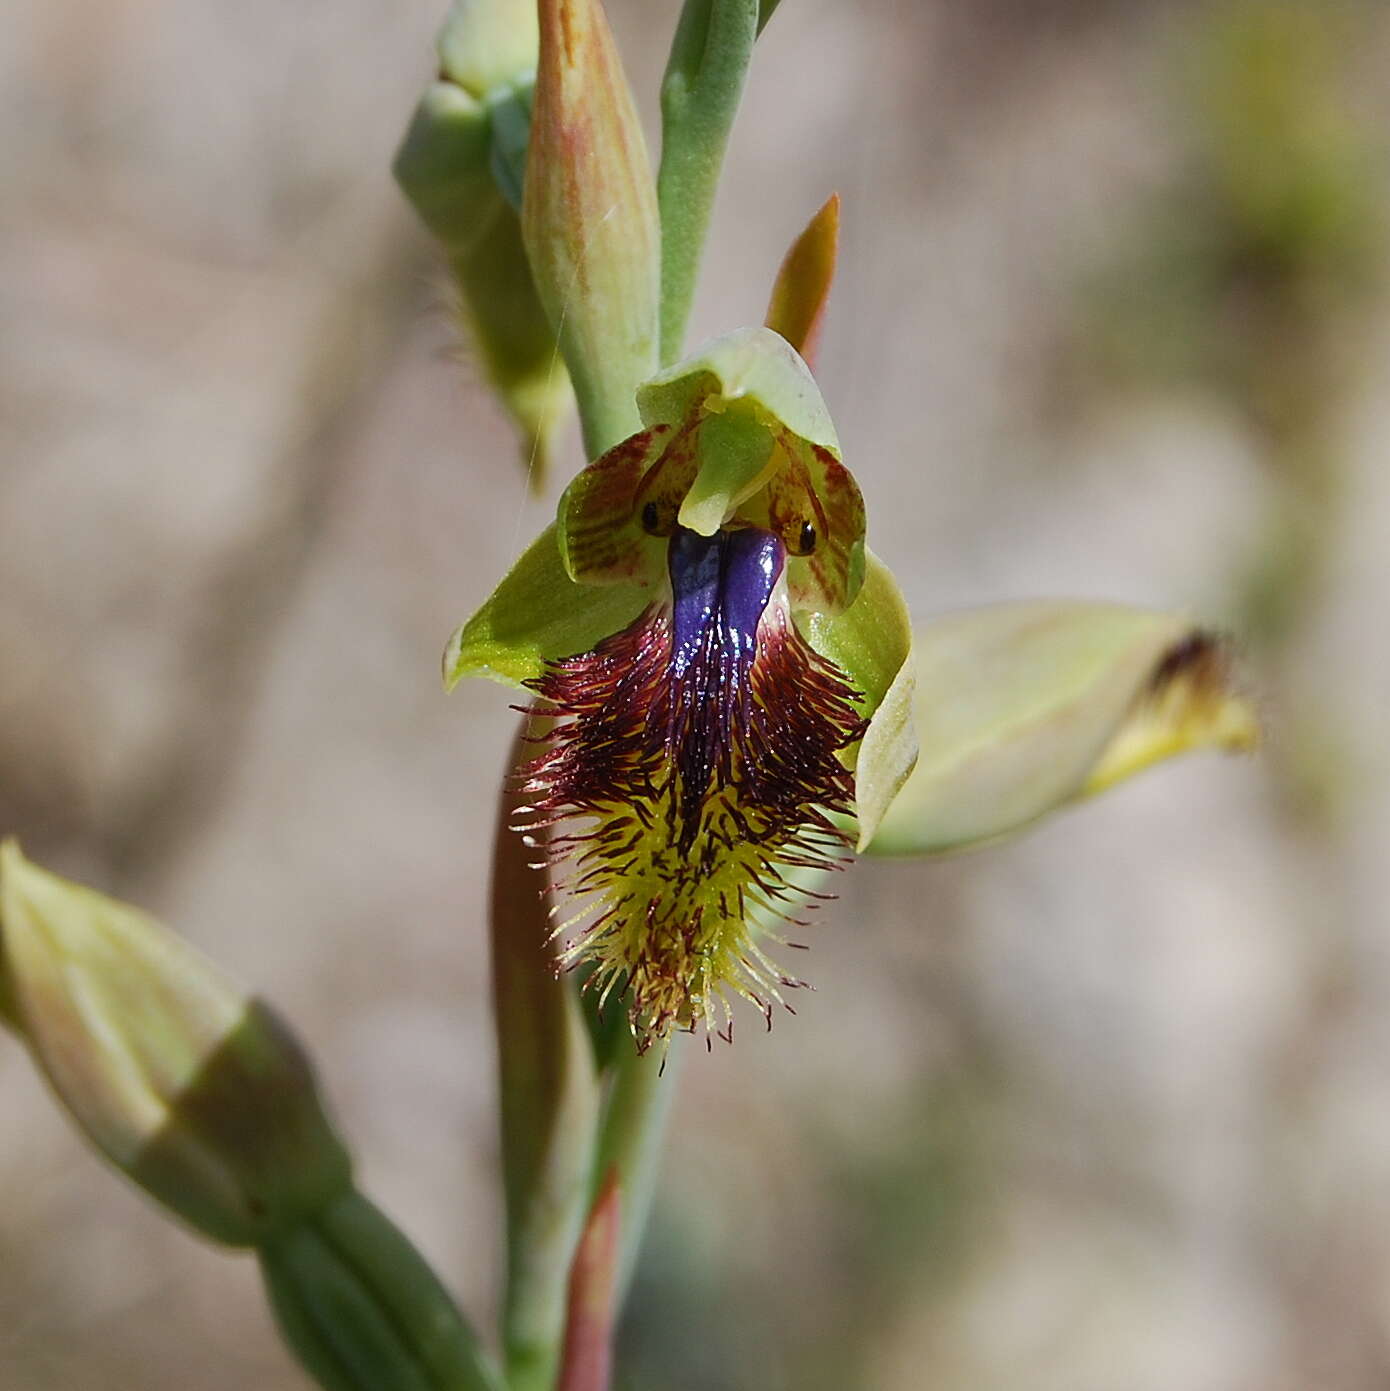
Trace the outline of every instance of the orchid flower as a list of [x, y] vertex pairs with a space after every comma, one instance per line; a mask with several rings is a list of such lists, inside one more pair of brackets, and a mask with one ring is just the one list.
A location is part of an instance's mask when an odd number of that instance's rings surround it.
[[912, 763], [907, 611], [889, 571], [864, 547], [865, 507], [811, 373], [793, 347], [774, 330], [761, 327], [729, 333], [641, 386], [636, 402], [644, 427], [582, 470], [561, 499], [558, 519], [449, 644], [446, 680], [479, 673], [521, 686], [538, 696], [529, 710], [554, 722], [519, 775], [527, 800], [518, 822], [555, 870], [563, 964], [593, 966], [587, 982], [603, 998], [625, 989], [633, 1031], [641, 1048], [679, 1028], [730, 1034], [732, 997], [749, 999], [768, 1019], [798, 982], [770, 954], [820, 898], [796, 877], [840, 865], [856, 839], [865, 844]]

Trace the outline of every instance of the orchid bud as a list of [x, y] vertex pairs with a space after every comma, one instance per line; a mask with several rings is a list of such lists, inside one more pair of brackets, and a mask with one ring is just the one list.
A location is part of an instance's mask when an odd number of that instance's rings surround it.
[[656, 198], [642, 130], [600, 0], [539, 0], [540, 49], [522, 208], [522, 232], [538, 290], [558, 337], [581, 406], [586, 448], [591, 458], [629, 434], [638, 425], [632, 391], [657, 365], [660, 252]]
[[455, 0], [436, 42], [442, 77], [478, 99], [486, 99], [502, 87], [533, 77], [537, 57], [539, 33], [535, 0]]
[[350, 1185], [350, 1161], [323, 1110], [310, 1063], [288, 1030], [264, 1004], [247, 996], [187, 944], [142, 913], [31, 865], [10, 841], [0, 848], [0, 976], [12, 1007], [11, 1022], [65, 1109], [109, 1160], [162, 1204], [213, 1240], [240, 1246], [258, 1245], [302, 1220]]
[[1233, 685], [1230, 653], [1220, 639], [1177, 616], [1096, 602], [1025, 602], [964, 612], [918, 628], [915, 638], [917, 765], [886, 813], [868, 849], [882, 855], [932, 854], [978, 845], [1018, 831], [1046, 814], [1105, 788], [1159, 759], [1203, 746], [1245, 752], [1259, 741], [1258, 720], [1250, 703]]
[[511, 163], [498, 149], [511, 150], [515, 143], [508, 130], [516, 100], [529, 109], [539, 48], [539, 34], [534, 0], [455, 0], [436, 42], [439, 74], [425, 91], [394, 161], [394, 175], [418, 213], [453, 258], [475, 246], [504, 197], [506, 178], [495, 177], [499, 162]]
[[539, 39], [535, 0], [456, 0], [437, 42], [441, 71], [420, 101], [393, 165], [396, 180], [428, 228], [444, 247], [459, 294], [458, 311], [487, 379], [521, 431], [523, 461], [537, 490], [542, 484], [555, 436], [572, 400], [567, 375], [557, 356], [556, 336], [538, 297], [522, 241], [518, 215]]

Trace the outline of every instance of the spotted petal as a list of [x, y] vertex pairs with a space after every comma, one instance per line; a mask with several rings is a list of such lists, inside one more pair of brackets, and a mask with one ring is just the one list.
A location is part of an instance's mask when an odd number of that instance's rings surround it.
[[[712, 340], [638, 389], [638, 408], [647, 425], [745, 409], [769, 431], [771, 450], [763, 478], [737, 477], [741, 491], [698, 477], [680, 514], [681, 523], [707, 535], [723, 521], [716, 503], [722, 501], [728, 514], [744, 505], [741, 515], [788, 540], [807, 521], [814, 526], [818, 542], [810, 556], [789, 555], [788, 585], [795, 608], [839, 612], [851, 603], [863, 579], [864, 505], [857, 483], [842, 463], [837, 436], [817, 384], [802, 358], [782, 336], [766, 326], [741, 329]], [[716, 470], [719, 461], [712, 458], [706, 468]]]
[[649, 544], [651, 536], [667, 537], [676, 524], [708, 537], [732, 522], [751, 524], [779, 536], [787, 550], [787, 587], [794, 610], [841, 613], [852, 603], [864, 579], [865, 511], [859, 488], [840, 459], [838, 442], [815, 380], [797, 352], [775, 331], [763, 327], [738, 330], [706, 345], [683, 362], [649, 380], [638, 391], [637, 404], [646, 428], [615, 446], [584, 470], [562, 498], [560, 543], [568, 574], [584, 583], [657, 583], [663, 551]]

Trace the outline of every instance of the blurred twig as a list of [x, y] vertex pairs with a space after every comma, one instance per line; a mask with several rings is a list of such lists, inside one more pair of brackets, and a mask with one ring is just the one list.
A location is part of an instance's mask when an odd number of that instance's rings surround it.
[[229, 776], [244, 752], [246, 732], [269, 653], [289, 616], [329, 517], [345, 447], [370, 409], [370, 386], [414, 320], [424, 265], [410, 242], [395, 234], [381, 236], [354, 276], [342, 278], [332, 301], [323, 311], [300, 375], [301, 414], [288, 433], [281, 460], [279, 504], [266, 509], [263, 526], [205, 584], [208, 618], [184, 657], [179, 702], [158, 759], [131, 793], [107, 832], [108, 880], [114, 892], [136, 899], [150, 899], [152, 886], [187, 847], [194, 843], [223, 799]]

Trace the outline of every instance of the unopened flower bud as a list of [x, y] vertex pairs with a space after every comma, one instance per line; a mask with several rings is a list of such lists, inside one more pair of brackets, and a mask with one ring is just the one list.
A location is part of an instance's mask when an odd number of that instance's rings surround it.
[[15, 1027], [64, 1108], [112, 1163], [171, 1211], [214, 1240], [233, 1245], [258, 1245], [316, 1211], [350, 1184], [350, 1161], [322, 1109], [310, 1063], [290, 1032], [264, 1004], [246, 995], [182, 940], [140, 912], [33, 866], [11, 841], [0, 848], [0, 971]]
[[477, 98], [486, 99], [500, 87], [534, 77], [540, 35], [535, 0], [455, 0], [436, 42], [442, 77]]
[[540, 48], [522, 211], [523, 236], [540, 297], [557, 332], [582, 409], [587, 453], [591, 459], [631, 433], [638, 426], [633, 391], [657, 367], [660, 234], [655, 193], [641, 125], [600, 0], [539, 0]]
[[522, 243], [518, 212], [538, 49], [538, 27], [535, 0], [456, 0], [437, 42], [441, 70], [420, 101], [394, 162], [395, 178], [421, 218], [445, 250], [459, 294], [458, 312], [486, 377], [522, 434], [522, 459], [537, 490], [542, 484], [553, 440], [572, 397], [550, 320], [540, 301]]
[[1258, 721], [1252, 706], [1233, 686], [1230, 653], [1219, 639], [1178, 616], [1092, 602], [1025, 602], [968, 611], [919, 628], [915, 636], [915, 713], [920, 754], [914, 770], [890, 806], [868, 849], [883, 855], [929, 854], [970, 847], [1017, 831], [1044, 815], [1112, 784], [1159, 759], [1200, 747], [1247, 751], [1259, 740]]

